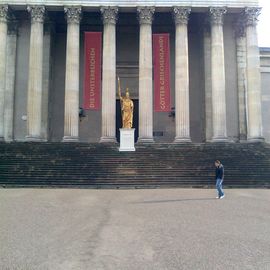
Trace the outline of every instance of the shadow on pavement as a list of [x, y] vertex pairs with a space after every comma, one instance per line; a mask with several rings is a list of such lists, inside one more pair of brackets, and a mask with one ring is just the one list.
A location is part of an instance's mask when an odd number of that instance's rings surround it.
[[183, 199], [167, 200], [159, 200], [149, 201], [137, 202], [140, 203], [146, 204], [150, 203], [148, 204], [155, 203], [161, 203], [176, 202], [194, 201], [202, 201], [217, 200], [216, 198], [192, 198], [190, 199]]

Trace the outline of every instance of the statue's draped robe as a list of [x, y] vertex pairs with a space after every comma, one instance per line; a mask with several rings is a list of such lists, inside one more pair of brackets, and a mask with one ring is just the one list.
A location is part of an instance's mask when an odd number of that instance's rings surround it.
[[133, 101], [131, 99], [124, 97], [125, 98], [121, 98], [121, 102], [122, 120], [122, 127], [125, 128], [132, 128], [133, 120]]

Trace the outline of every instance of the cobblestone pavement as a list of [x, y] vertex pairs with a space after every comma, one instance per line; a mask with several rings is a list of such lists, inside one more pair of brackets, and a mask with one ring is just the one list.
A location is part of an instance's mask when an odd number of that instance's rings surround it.
[[226, 197], [222, 200], [215, 199], [215, 190], [207, 189], [165, 189], [133, 190], [99, 190], [77, 189], [0, 189], [0, 270], [7, 270], [108, 270], [169, 270], [178, 269], [205, 270], [233, 269], [270, 270], [270, 190], [232, 189], [226, 190]]

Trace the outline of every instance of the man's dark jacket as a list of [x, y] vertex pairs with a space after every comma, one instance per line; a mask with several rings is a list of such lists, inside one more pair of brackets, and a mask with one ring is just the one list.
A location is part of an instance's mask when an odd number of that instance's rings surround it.
[[224, 168], [222, 164], [221, 164], [217, 167], [216, 168], [216, 179], [222, 179], [223, 181], [224, 175]]

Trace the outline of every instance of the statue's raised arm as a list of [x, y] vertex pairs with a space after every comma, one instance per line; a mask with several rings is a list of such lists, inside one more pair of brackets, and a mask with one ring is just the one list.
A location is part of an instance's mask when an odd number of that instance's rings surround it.
[[118, 76], [118, 89], [119, 99], [122, 100], [121, 92], [120, 79]]

